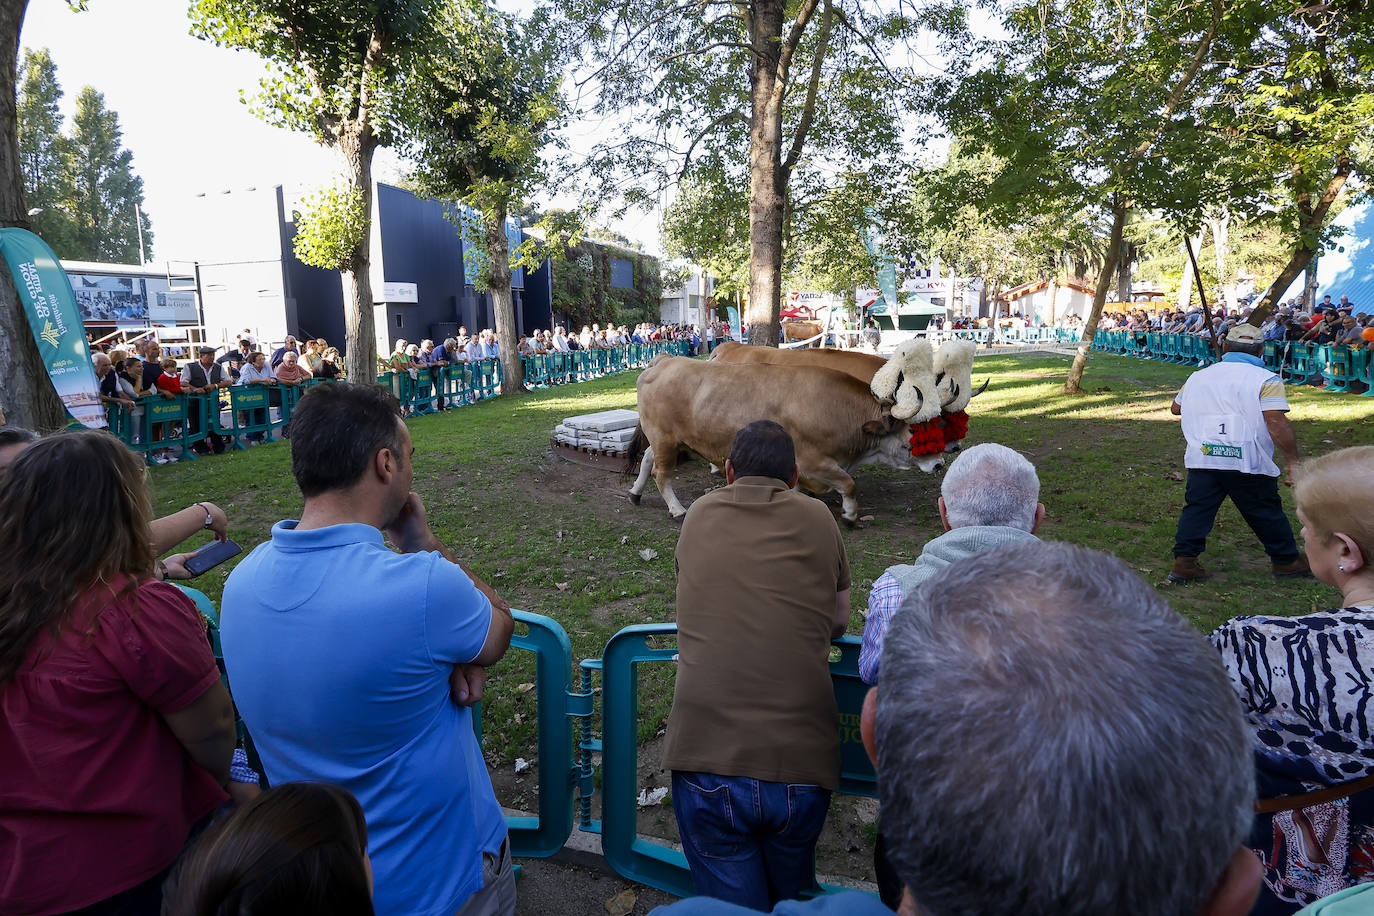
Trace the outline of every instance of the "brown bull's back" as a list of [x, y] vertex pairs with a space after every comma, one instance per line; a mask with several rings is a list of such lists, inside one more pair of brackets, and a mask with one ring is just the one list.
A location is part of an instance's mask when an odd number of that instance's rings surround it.
[[715, 362], [740, 363], [794, 367], [813, 367], [830, 369], [846, 373], [867, 385], [871, 382], [874, 375], [885, 363], [886, 359], [873, 354], [835, 349], [786, 349], [746, 345], [734, 342], [720, 344], [712, 353], [711, 360]]

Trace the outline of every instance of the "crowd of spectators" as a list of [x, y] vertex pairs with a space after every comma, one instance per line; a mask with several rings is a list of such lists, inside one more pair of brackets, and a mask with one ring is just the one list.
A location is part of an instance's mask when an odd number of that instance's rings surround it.
[[[1362, 349], [1370, 343], [1363, 331], [1374, 326], [1374, 314], [1359, 309], [1343, 295], [1338, 302], [1332, 302], [1332, 296], [1326, 296], [1309, 309], [1300, 297], [1293, 298], [1273, 310], [1261, 327], [1266, 340], [1291, 341], [1342, 345]], [[1152, 312], [1142, 309], [1106, 313], [1100, 324], [1100, 329], [1212, 336], [1212, 327], [1221, 338], [1235, 325], [1245, 321], [1251, 313], [1250, 302], [1243, 299], [1239, 308], [1229, 310], [1224, 307], [1211, 310], [1212, 324], [1210, 329], [1202, 308], [1197, 306], [1187, 310], [1163, 309]]]

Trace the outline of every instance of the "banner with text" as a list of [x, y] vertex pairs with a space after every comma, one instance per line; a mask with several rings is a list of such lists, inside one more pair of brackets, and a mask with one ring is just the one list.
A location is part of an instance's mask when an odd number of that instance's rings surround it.
[[87, 428], [103, 428], [107, 426], [83, 324], [68, 276], [49, 246], [37, 235], [20, 228], [0, 228], [0, 253], [8, 265], [35, 341], [52, 382], [68, 413]]

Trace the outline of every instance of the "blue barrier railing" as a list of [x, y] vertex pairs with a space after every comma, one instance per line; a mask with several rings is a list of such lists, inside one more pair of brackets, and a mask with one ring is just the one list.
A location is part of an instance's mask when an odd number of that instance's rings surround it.
[[[645, 624], [623, 628], [609, 640], [600, 659], [582, 661], [583, 687], [580, 696], [591, 697], [591, 674], [599, 670], [602, 683], [602, 740], [589, 740], [584, 727], [581, 768], [583, 802], [587, 801], [591, 780], [591, 754], [599, 750], [602, 756], [602, 819], [598, 822], [590, 820], [590, 804], [583, 804], [580, 829], [601, 834], [602, 854], [618, 875], [684, 897], [694, 893], [685, 855], [670, 846], [639, 836], [637, 827], [638, 801], [638, 665], [646, 662], [671, 662], [677, 647], [650, 645], [650, 639], [676, 640], [676, 624]], [[860, 640], [845, 636], [835, 642], [841, 656], [829, 666], [840, 718], [841, 748], [841, 777], [839, 793], [876, 797], [876, 777], [860, 737], [859, 719], [867, 687], [860, 679], [857, 667]]]
[[[1321, 390], [1337, 393], [1350, 393], [1356, 383], [1364, 386], [1361, 396], [1374, 396], [1374, 348], [1357, 346], [1310, 344], [1293, 341], [1272, 341], [1265, 341], [1263, 356], [1264, 364], [1289, 384], [1306, 385], [1321, 380]], [[1217, 360], [1209, 338], [1205, 336], [1124, 330], [1100, 330], [1093, 336], [1092, 349], [1101, 351], [1198, 366], [1209, 365]]]

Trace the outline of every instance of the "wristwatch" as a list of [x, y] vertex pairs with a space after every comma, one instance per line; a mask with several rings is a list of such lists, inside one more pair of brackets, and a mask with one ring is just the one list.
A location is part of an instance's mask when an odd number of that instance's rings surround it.
[[207, 513], [206, 514], [203, 528], [210, 529], [214, 523], [214, 519], [213, 515], [207, 507], [202, 503], [198, 502], [195, 505]]

